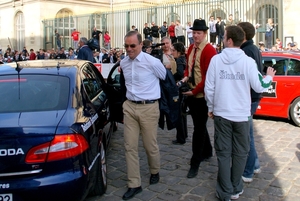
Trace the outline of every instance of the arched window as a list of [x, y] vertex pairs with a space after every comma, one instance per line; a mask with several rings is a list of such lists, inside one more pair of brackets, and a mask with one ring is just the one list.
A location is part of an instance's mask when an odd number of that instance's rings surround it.
[[172, 12], [173, 13], [169, 13], [166, 17], [168, 26], [169, 24], [170, 26], [171, 22], [174, 22], [175, 24], [176, 20], [180, 20], [180, 16], [176, 13]]
[[89, 21], [88, 22], [88, 28], [87, 26], [88, 32], [87, 37], [88, 39], [92, 37], [92, 33], [95, 26], [96, 28], [96, 29], [102, 32], [103, 32], [103, 33], [100, 37], [100, 46], [104, 45], [103, 40], [104, 32], [106, 30], [107, 30], [107, 22], [106, 24], [107, 19], [107, 15], [106, 15], [99, 13], [93, 13], [90, 17]]
[[[72, 46], [71, 36], [72, 30], [76, 27], [74, 21], [73, 17], [73, 13], [70, 10], [66, 9], [61, 9], [56, 15], [54, 27], [62, 37], [62, 47], [66, 47], [64, 48], [67, 49]], [[56, 46], [56, 43], [52, 43], [55, 44]], [[55, 37], [55, 35], [53, 36]], [[55, 42], [55, 38], [54, 39]]]
[[214, 10], [211, 14], [211, 16], [214, 16], [215, 20], [217, 17], [221, 17], [222, 20], [226, 20], [226, 15], [224, 11], [220, 9], [216, 9], [218, 10]]
[[18, 12], [15, 17], [15, 35], [16, 43], [13, 43], [17, 46], [13, 47], [15, 46], [11, 47], [19, 51], [22, 51], [24, 46], [25, 46], [25, 28], [24, 17], [22, 12]]
[[[258, 30], [258, 41], [264, 41], [266, 45], [265, 39], [265, 35], [266, 25], [269, 17], [273, 19], [273, 23], [278, 24], [279, 19], [278, 18], [278, 9], [276, 6], [272, 5], [262, 5], [258, 10], [256, 17], [256, 22], [261, 25], [260, 26]], [[272, 45], [273, 44], [274, 44], [276, 39], [278, 36], [278, 30], [276, 27], [273, 33]]]

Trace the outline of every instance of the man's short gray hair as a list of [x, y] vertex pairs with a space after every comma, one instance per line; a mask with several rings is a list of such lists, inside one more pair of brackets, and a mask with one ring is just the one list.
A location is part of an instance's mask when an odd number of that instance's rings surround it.
[[84, 45], [87, 45], [88, 41], [86, 37], [81, 37], [80, 40]]
[[167, 40], [171, 42], [171, 39], [169, 37], [165, 36], [161, 39], [161, 42], [164, 42], [162, 41]]

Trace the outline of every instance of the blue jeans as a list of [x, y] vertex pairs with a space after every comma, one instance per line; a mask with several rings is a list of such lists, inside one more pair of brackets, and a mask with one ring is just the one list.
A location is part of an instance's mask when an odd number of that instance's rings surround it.
[[[223, 43], [223, 40], [224, 36], [222, 35], [218, 35], [218, 43], [220, 46], [222, 42]], [[223, 46], [224, 46], [225, 45], [223, 45]]]
[[57, 41], [57, 46], [60, 50], [61, 48], [61, 40], [57, 40], [56, 43]]
[[188, 40], [189, 38], [189, 44], [194, 44], [194, 40], [193, 37], [189, 37]]
[[[253, 120], [251, 117], [250, 124], [250, 133], [249, 131], [250, 138], [250, 148], [245, 168], [243, 175], [244, 177], [248, 178], [252, 178], [254, 173], [254, 169], [256, 169], [260, 168], [260, 166], [257, 154], [255, 147], [254, 137], [253, 132]], [[259, 102], [260, 101], [256, 101], [251, 103], [251, 115], [253, 116], [258, 106]]]

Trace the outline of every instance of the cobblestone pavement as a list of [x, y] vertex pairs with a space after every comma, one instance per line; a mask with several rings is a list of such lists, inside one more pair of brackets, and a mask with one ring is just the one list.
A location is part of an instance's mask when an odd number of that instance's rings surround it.
[[[240, 196], [239, 200], [246, 201], [300, 201], [300, 128], [293, 125], [283, 120], [256, 119], [254, 121], [254, 134], [262, 172], [255, 175], [252, 183], [244, 184], [244, 193]], [[160, 183], [153, 185], [149, 185], [149, 178], [150, 176], [147, 163], [147, 158], [141, 142], [139, 151], [143, 192], [135, 196], [131, 201], [156, 201], [165, 200], [174, 201], [178, 200], [195, 201], [215, 201], [219, 200], [215, 196], [215, 191], [217, 172], [217, 160], [215, 155], [207, 161], [201, 163], [197, 177], [190, 179], [186, 177], [189, 167], [188, 163], [191, 157], [191, 136], [193, 128], [191, 118], [192, 117], [188, 117], [189, 136], [186, 144], [182, 145], [174, 145], [170, 142], [175, 139], [176, 130], [158, 130], [158, 139], [161, 157]], [[115, 201], [122, 200], [122, 196], [127, 190], [126, 166], [125, 162], [123, 140], [123, 125], [119, 124], [118, 130], [112, 138], [107, 157], [108, 167], [108, 186], [107, 191], [103, 196], [89, 197], [85, 201]], [[213, 120], [208, 120], [208, 129], [213, 143]]]

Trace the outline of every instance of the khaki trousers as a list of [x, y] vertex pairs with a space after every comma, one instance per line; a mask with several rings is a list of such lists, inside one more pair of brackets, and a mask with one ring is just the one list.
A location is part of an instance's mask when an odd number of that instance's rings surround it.
[[150, 104], [137, 104], [128, 100], [123, 103], [124, 123], [124, 137], [125, 155], [127, 167], [128, 188], [135, 188], [141, 186], [140, 168], [139, 163], [138, 148], [139, 138], [140, 132], [141, 134], [143, 143], [147, 156], [149, 168], [151, 174], [157, 174], [160, 169], [160, 157], [159, 148], [157, 142], [157, 133], [159, 114], [159, 109], [158, 100], [154, 103]]

